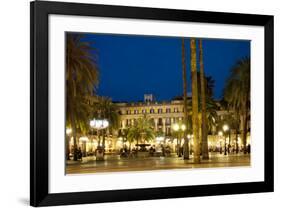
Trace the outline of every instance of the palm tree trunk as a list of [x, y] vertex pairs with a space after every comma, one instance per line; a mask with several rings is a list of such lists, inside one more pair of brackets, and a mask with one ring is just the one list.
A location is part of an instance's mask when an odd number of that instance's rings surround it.
[[77, 140], [76, 129], [76, 125], [75, 121], [74, 116], [75, 115], [71, 114], [71, 126], [73, 134], [74, 148], [73, 160], [76, 161], [78, 160], [77, 155]]
[[136, 150], [136, 155], [138, 152], [138, 147], [139, 149], [138, 143], [139, 145], [139, 139], [137, 137], [136, 143], [137, 143], [136, 147], [137, 145]]
[[[187, 128], [188, 122], [188, 118], [187, 101], [187, 87], [186, 70], [185, 52], [185, 49], [184, 38], [182, 38], [182, 68], [183, 86], [183, 90], [184, 108], [184, 123]], [[184, 159], [189, 159], [189, 142], [188, 140], [186, 131], [184, 131]]]
[[242, 120], [243, 118], [242, 127], [242, 137], [244, 150], [244, 154], [248, 153], [247, 152], [247, 145], [246, 147], [247, 143], [247, 104], [245, 100], [243, 103], [243, 108], [242, 113], [243, 111]]
[[124, 149], [125, 147], [125, 139], [126, 138], [122, 137], [122, 143]]
[[70, 136], [66, 135], [66, 141], [65, 146], [66, 144], [65, 148], [66, 154], [66, 160], [70, 160], [70, 154], [69, 156], [70, 152], [70, 148], [69, 150], [70, 142]]
[[199, 43], [199, 51], [200, 69], [200, 75], [201, 93], [201, 97], [202, 115], [202, 127], [201, 125], [202, 131], [202, 153], [203, 159], [209, 159], [208, 148], [208, 141], [207, 132], [207, 128], [206, 121], [207, 123], [206, 114], [206, 96], [205, 91], [206, 87], [205, 82], [204, 68], [203, 63], [203, 54], [202, 41], [200, 38]]
[[200, 151], [199, 136], [199, 132], [198, 113], [198, 93], [197, 76], [196, 49], [196, 41], [195, 39], [191, 39], [190, 41], [191, 55], [191, 66], [192, 86], [192, 116], [193, 130], [194, 150], [194, 162], [196, 163], [200, 163]]
[[236, 154], [238, 154], [238, 147], [239, 149], [238, 140], [238, 130], [236, 128], [236, 149], [235, 147], [236, 151]]
[[104, 131], [106, 130], [102, 129], [101, 132], [102, 130], [102, 146], [105, 151], [105, 132]]

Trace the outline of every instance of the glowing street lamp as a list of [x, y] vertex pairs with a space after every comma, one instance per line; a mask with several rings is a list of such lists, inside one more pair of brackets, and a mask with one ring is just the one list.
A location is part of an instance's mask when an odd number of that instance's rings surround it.
[[67, 128], [66, 131], [66, 133], [68, 136], [72, 133], [72, 129], [71, 128]]
[[90, 126], [95, 129], [99, 130], [107, 128], [109, 125], [109, 124], [108, 120], [104, 119], [94, 119], [90, 121]]
[[96, 153], [96, 159], [99, 160], [104, 160], [105, 143], [105, 139], [103, 139], [103, 144], [101, 149], [100, 146], [100, 140], [99, 131], [105, 129], [109, 126], [109, 124], [108, 120], [104, 119], [94, 119], [90, 121], [90, 124], [91, 128], [96, 129], [97, 131], [98, 141], [99, 139], [98, 144], [99, 154]]
[[[186, 125], [184, 124], [180, 124], [176, 123], [172, 125], [172, 129], [176, 132], [180, 132], [182, 131], [183, 133], [186, 129]], [[179, 149], [180, 148], [179, 145], [179, 139], [178, 137], [180, 136], [177, 136], [177, 148], [178, 156], [181, 157], [181, 155]]]
[[172, 129], [177, 132], [180, 128], [179, 124], [176, 123], [172, 125]]
[[181, 126], [181, 130], [184, 131], [186, 130], [186, 127], [183, 123]]
[[229, 130], [229, 126], [226, 124], [224, 125], [223, 126], [223, 131], [225, 132]]
[[[224, 126], [223, 124], [223, 131], [225, 132], [229, 131], [229, 127], [226, 123]], [[225, 146], [224, 150], [225, 148], [224, 152], [224, 155], [227, 155], [226, 150], [227, 150], [226, 143], [226, 134], [224, 139], [225, 145], [223, 146]]]

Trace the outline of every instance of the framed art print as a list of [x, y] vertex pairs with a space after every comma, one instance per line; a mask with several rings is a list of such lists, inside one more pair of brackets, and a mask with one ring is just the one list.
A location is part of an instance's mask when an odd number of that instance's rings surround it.
[[31, 127], [30, 201], [32, 206], [46, 206], [170, 198], [264, 192], [273, 191], [273, 46], [273, 16], [148, 8], [88, 4], [36, 1], [31, 3]]

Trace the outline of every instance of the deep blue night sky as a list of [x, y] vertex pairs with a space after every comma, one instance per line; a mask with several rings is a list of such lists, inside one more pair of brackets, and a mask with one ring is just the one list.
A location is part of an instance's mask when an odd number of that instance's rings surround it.
[[[96, 50], [98, 54], [98, 62], [100, 73], [100, 81], [97, 93], [99, 95], [111, 97], [113, 101], [142, 101], [144, 93], [153, 93], [158, 101], [169, 100], [178, 95], [182, 95], [182, 75], [181, 52], [181, 38], [148, 36], [122, 35], [96, 34], [86, 34], [85, 39], [93, 42], [93, 46]], [[205, 74], [212, 77], [215, 81], [214, 97], [218, 99], [221, 97], [225, 81], [229, 74], [232, 66], [240, 59], [246, 56], [250, 56], [250, 41], [223, 40], [211, 39], [203, 39], [203, 55]], [[187, 37], [185, 42], [188, 80], [188, 92], [191, 92], [190, 79], [190, 57], [189, 40]]]

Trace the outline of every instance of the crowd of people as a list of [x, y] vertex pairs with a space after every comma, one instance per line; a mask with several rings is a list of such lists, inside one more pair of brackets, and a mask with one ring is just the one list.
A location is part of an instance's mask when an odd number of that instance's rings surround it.
[[[132, 158], [137, 157], [138, 152], [147, 152], [150, 157], [160, 156], [167, 157], [171, 156], [172, 151], [178, 155], [178, 156], [182, 156], [184, 151], [184, 150], [183, 146], [179, 147], [174, 150], [168, 145], [159, 144], [158, 146], [152, 145], [148, 148], [135, 146], [134, 147], [130, 149], [125, 144], [118, 152], [114, 151], [114, 152], [110, 151], [109, 153], [115, 153], [119, 154], [121, 158]], [[251, 150], [251, 146], [249, 143], [245, 148], [241, 147], [237, 147], [233, 145], [227, 144], [229, 145], [211, 146], [209, 148], [209, 152], [212, 153], [216, 153], [228, 155], [230, 154], [245, 153], [250, 154]], [[105, 154], [105, 152], [104, 148], [100, 147], [99, 147], [90, 155], [95, 155], [97, 157], [103, 158]], [[76, 150], [77, 159], [82, 161], [82, 157], [89, 156], [89, 154], [83, 153], [83, 152], [79, 146]], [[191, 145], [189, 150], [191, 155], [192, 155], [193, 151], [192, 145]], [[72, 156], [74, 152], [74, 148], [73, 147], [71, 153]], [[70, 159], [68, 154], [68, 160]]]

